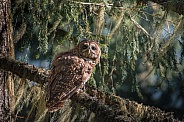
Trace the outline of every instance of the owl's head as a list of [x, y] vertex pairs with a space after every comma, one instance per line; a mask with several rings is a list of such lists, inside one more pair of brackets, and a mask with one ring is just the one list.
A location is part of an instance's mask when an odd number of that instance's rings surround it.
[[86, 60], [90, 60], [96, 63], [94, 64], [97, 64], [99, 62], [101, 54], [101, 51], [99, 46], [97, 42], [92, 40], [85, 40], [81, 41], [78, 45], [78, 47], [80, 56]]

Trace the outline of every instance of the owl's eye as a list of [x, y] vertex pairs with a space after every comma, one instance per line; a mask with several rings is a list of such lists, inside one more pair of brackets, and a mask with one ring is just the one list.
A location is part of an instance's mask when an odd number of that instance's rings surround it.
[[94, 46], [91, 47], [92, 50], [96, 50], [96, 47]]
[[89, 47], [87, 45], [83, 45], [82, 48], [83, 49], [87, 49]]

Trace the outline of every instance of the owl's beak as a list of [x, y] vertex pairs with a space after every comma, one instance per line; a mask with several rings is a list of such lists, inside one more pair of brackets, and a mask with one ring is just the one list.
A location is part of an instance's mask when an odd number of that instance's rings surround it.
[[90, 55], [90, 50], [88, 50], [87, 54]]

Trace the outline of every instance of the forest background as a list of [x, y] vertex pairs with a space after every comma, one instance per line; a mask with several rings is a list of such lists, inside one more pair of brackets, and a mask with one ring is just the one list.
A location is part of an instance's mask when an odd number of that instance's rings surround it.
[[[86, 0], [70, 1], [48, 0], [24, 0], [26, 1], [18, 0], [13, 1], [7, 0], [0, 0], [0, 68], [3, 69], [0, 73], [0, 105], [1, 121], [70, 121], [90, 121], [94, 122], [99, 121], [111, 121], [115, 120], [122, 121], [148, 121], [152, 120], [161, 121], [165, 120], [178, 121], [183, 119], [184, 107], [184, 24], [184, 2], [181, 0], [172, 0], [168, 1], [160, 0], [155, 1], [123, 0], [116, 1], [112, 0]], [[91, 78], [87, 84], [86, 94], [76, 95], [68, 101], [63, 109], [53, 113], [49, 113], [45, 107], [45, 96], [44, 88], [49, 74], [50, 64], [55, 54], [59, 52], [68, 50], [72, 48], [85, 38], [95, 40], [100, 44], [102, 52], [101, 61], [96, 67]]]

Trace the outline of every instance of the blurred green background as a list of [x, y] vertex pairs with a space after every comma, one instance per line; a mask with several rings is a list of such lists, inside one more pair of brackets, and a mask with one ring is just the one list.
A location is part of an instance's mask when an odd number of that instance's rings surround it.
[[[139, 3], [135, 0], [117, 0], [80, 0], [76, 1], [48, 0], [16, 0], [12, 2], [13, 25], [16, 56], [16, 59], [22, 61], [41, 67], [49, 69], [53, 57], [59, 52], [68, 50], [72, 48], [84, 39], [91, 39], [96, 40], [100, 44], [102, 52], [101, 61], [96, 67], [92, 76], [88, 83], [103, 91], [111, 92], [122, 97], [142, 103], [146, 105], [154, 106], [166, 111], [172, 111], [177, 118], [183, 118], [184, 108], [184, 24], [183, 16], [171, 11], [166, 11], [161, 5], [151, 2], [143, 3]], [[17, 83], [16, 93], [20, 92], [20, 85], [24, 92], [20, 95], [16, 109], [17, 115], [22, 116], [29, 116], [26, 121], [30, 121], [35, 115], [36, 109], [31, 109], [33, 104], [40, 99], [39, 94], [42, 94], [41, 89], [38, 84], [33, 82], [22, 83]], [[22, 118], [17, 118], [17, 121], [23, 121]], [[28, 97], [30, 93], [32, 96]]]

